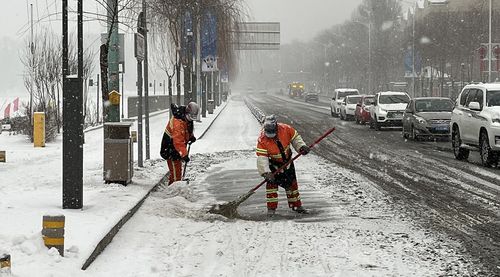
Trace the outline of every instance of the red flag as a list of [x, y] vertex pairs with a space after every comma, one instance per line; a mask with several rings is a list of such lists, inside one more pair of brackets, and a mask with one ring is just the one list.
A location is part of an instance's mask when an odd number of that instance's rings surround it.
[[14, 104], [13, 107], [13, 112], [17, 112], [19, 108], [19, 97], [15, 99], [13, 103]]
[[10, 118], [10, 106], [11, 104], [9, 103], [6, 108], [4, 112], [4, 118]]

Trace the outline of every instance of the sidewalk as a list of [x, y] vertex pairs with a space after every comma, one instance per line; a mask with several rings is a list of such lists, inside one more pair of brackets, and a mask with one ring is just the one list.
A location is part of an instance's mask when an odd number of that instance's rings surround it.
[[[105, 234], [141, 199], [147, 194], [150, 190], [167, 172], [167, 166], [160, 157], [159, 152], [163, 132], [168, 120], [168, 110], [164, 114], [150, 118], [151, 142], [151, 160], [144, 162], [144, 168], [135, 168], [133, 182], [126, 187], [115, 184], [104, 185], [102, 178], [102, 157], [103, 139], [102, 128], [85, 132], [84, 159], [84, 206], [82, 210], [62, 210], [62, 161], [62, 139], [60, 135], [54, 142], [47, 143], [46, 147], [36, 149], [27, 141], [25, 136], [11, 136], [5, 133], [0, 135], [0, 150], [7, 151], [7, 163], [0, 163], [0, 254], [7, 253], [12, 256], [12, 273], [16, 276], [38, 276], [41, 272], [45, 275], [65, 276], [65, 272], [73, 272], [81, 266]], [[65, 257], [54, 255], [44, 247], [41, 235], [42, 217], [46, 214], [64, 214], [66, 218], [65, 239]], [[202, 122], [195, 122], [195, 136], [199, 137], [206, 132], [226, 104], [225, 103], [206, 118], [202, 118]], [[134, 144], [134, 158], [137, 159], [137, 144]]]

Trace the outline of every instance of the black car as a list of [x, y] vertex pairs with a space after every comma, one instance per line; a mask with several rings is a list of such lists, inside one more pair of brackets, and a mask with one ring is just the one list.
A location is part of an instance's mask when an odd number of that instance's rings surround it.
[[403, 137], [417, 140], [424, 137], [439, 137], [448, 139], [450, 135], [450, 129], [451, 113], [454, 107], [453, 101], [448, 98], [434, 97], [423, 97], [421, 98], [416, 98], [411, 100], [406, 109], [403, 118]]
[[317, 92], [311, 91], [304, 94], [304, 98], [305, 102], [319, 102], [319, 96]]

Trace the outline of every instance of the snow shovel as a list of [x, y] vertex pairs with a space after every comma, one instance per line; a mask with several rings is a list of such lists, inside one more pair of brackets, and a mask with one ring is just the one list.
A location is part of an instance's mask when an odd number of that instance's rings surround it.
[[[238, 197], [238, 199], [223, 204], [219, 204], [212, 206], [209, 212], [215, 214], [219, 214], [228, 218], [233, 218], [238, 217], [237, 209], [241, 203], [242, 203], [255, 193], [260, 187], [268, 181], [264, 180], [249, 191], [245, 194]], [[290, 164], [301, 156], [303, 155], [299, 153], [272, 174], [275, 175], [283, 170]], [[335, 130], [335, 127], [329, 130], [316, 140], [314, 143], [309, 146], [311, 149], [316, 145], [322, 140], [329, 135]]]
[[[186, 181], [189, 185], [189, 179], [185, 179], [185, 176], [187, 168], [188, 162], [186, 162], [184, 168], [182, 177], [182, 181]], [[187, 155], [189, 156], [191, 144], [190, 142], [188, 145], [188, 151]]]

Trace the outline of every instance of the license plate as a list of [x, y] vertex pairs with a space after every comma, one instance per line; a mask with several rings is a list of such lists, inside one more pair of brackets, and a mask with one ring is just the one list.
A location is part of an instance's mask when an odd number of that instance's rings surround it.
[[436, 130], [439, 131], [447, 131], [449, 130], [449, 126], [437, 126], [433, 128]]

